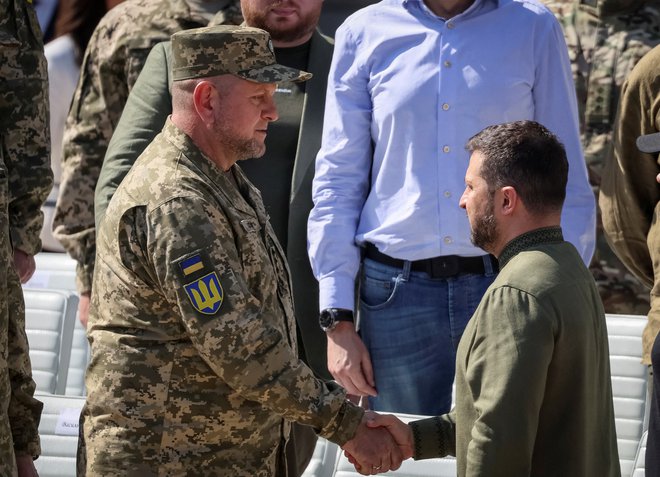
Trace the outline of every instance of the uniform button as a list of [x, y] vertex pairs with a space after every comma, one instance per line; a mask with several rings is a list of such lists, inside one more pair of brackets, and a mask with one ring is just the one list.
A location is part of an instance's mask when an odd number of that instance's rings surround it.
[[454, 26], [453, 22], [447, 22], [446, 26], [447, 26], [448, 29], [454, 29], [455, 25]]
[[446, 153], [450, 152], [450, 147], [447, 145], [445, 145], [442, 149], [444, 153]]
[[444, 195], [446, 198], [450, 198], [451, 197], [451, 193], [450, 191], [446, 191], [445, 190]]
[[449, 104], [445, 103], [442, 105], [442, 109], [446, 111], [449, 110]]
[[449, 244], [451, 244], [453, 241], [451, 237], [450, 236], [446, 236], [445, 238], [444, 236], [444, 243]]
[[444, 66], [448, 68], [452, 66], [452, 64], [449, 60], [445, 60], [443, 63]]

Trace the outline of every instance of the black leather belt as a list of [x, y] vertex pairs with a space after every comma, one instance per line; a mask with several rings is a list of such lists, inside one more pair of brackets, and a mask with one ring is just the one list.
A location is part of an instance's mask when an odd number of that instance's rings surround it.
[[[462, 274], [484, 274], [486, 273], [484, 260], [489, 260], [494, 272], [499, 272], [499, 266], [496, 258], [492, 255], [471, 257], [463, 257], [455, 255], [449, 255], [420, 260], [411, 261], [411, 271], [425, 272], [433, 278], [446, 278]], [[364, 247], [365, 252], [364, 256], [379, 263], [398, 268], [404, 268], [404, 260], [393, 258], [380, 252], [375, 245], [367, 242]]]

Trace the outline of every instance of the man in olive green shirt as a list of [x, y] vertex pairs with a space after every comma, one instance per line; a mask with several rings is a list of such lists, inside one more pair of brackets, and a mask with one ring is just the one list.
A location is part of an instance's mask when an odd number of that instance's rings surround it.
[[449, 414], [413, 422], [408, 427], [392, 416], [375, 416], [371, 426], [387, 426], [397, 439], [408, 444], [408, 451], [416, 460], [455, 454], [459, 476], [500, 476], [613, 477], [620, 476], [611, 388], [608, 343], [604, 312], [594, 280], [574, 247], [563, 239], [559, 221], [566, 190], [568, 167], [564, 148], [546, 128], [530, 120], [488, 127], [468, 141], [468, 149], [472, 154], [466, 176], [466, 189], [459, 203], [469, 217], [473, 243], [498, 257], [501, 273], [487, 291], [466, 329], [458, 347], [456, 365], [456, 406]]

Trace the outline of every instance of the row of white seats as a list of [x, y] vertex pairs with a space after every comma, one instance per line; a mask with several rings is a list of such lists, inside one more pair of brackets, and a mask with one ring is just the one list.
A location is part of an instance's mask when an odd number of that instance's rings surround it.
[[88, 345], [84, 329], [77, 319], [78, 296], [76, 292], [75, 277], [76, 262], [66, 254], [54, 253], [40, 253], [35, 256], [36, 270], [32, 278], [23, 288], [26, 310], [26, 329], [30, 346], [30, 354], [33, 370], [33, 375], [39, 392], [80, 396], [84, 395], [84, 374], [89, 356]]
[[[65, 394], [69, 396], [80, 396], [84, 394], [84, 372], [88, 357], [87, 343], [84, 332], [75, 316], [77, 297], [73, 291], [75, 287], [75, 262], [63, 254], [43, 254], [36, 255], [37, 271], [25, 289], [26, 311], [26, 326], [31, 348], [30, 354], [39, 392], [46, 393], [46, 400], [69, 403], [84, 402], [71, 397], [56, 396], [51, 398], [48, 394]], [[640, 444], [644, 430], [647, 413], [647, 369], [641, 362], [641, 333], [647, 319], [643, 316], [607, 315], [607, 321], [618, 446], [622, 475], [639, 477], [639, 464]], [[333, 444], [320, 440], [311, 464], [305, 477], [330, 476], [349, 477], [352, 468]], [[455, 475], [454, 459], [435, 459], [416, 463], [408, 462], [394, 475], [411, 476], [436, 475]], [[49, 457], [49, 444], [44, 447], [44, 463]], [[432, 470], [431, 474], [425, 473], [427, 468]], [[52, 475], [76, 475], [64, 473]]]

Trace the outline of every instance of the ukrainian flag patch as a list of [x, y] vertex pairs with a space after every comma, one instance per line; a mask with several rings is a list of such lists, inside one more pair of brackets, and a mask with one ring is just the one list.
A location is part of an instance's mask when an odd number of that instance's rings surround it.
[[184, 276], [190, 275], [199, 270], [203, 269], [204, 267], [200, 253], [193, 256], [180, 262], [179, 265], [180, 266]]
[[194, 308], [201, 313], [208, 315], [214, 315], [220, 308], [224, 299], [224, 293], [218, 277], [215, 271], [214, 271], [184, 286], [184, 288]]

